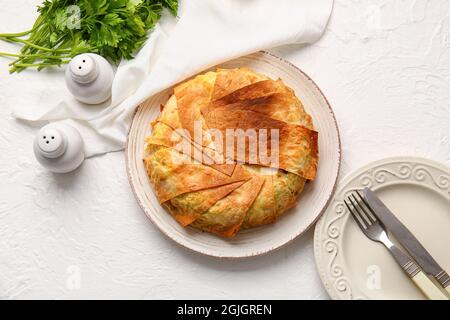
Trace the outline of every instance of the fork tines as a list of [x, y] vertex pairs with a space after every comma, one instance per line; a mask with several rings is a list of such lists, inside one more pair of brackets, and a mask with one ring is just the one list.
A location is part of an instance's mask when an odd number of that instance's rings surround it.
[[356, 190], [350, 194], [344, 202], [354, 219], [358, 224], [361, 228], [366, 229], [378, 220], [372, 210], [362, 195], [361, 196], [360, 190]]

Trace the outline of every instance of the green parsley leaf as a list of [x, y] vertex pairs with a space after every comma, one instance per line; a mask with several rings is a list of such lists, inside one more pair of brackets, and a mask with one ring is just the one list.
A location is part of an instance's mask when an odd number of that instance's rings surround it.
[[9, 42], [17, 42], [23, 44], [19, 54], [4, 53], [0, 52], [0, 56], [16, 57], [16, 60], [12, 62], [10, 72], [19, 72], [28, 67], [35, 67], [39, 70], [54, 66], [60, 66], [69, 62], [72, 57], [81, 53], [90, 52], [98, 53], [116, 64], [123, 59], [132, 59], [137, 50], [141, 48], [148, 36], [160, 18], [164, 7], [176, 16], [178, 8], [178, 0], [46, 0], [36, 9], [40, 13], [31, 30], [13, 34], [0, 34], [0, 39]]

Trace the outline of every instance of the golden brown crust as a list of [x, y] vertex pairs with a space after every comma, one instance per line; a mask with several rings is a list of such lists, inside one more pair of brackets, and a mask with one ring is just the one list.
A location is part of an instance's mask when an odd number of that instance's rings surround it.
[[[317, 132], [311, 130], [305, 127], [288, 123], [270, 118], [260, 113], [226, 106], [216, 108], [212, 111], [204, 115], [208, 126], [222, 131], [223, 135], [223, 143], [225, 146], [226, 140], [226, 129], [241, 129], [245, 131], [251, 129], [255, 129], [258, 133], [263, 129], [267, 130], [267, 149], [271, 152], [271, 129], [275, 129], [279, 130], [279, 159], [278, 163], [266, 163], [254, 154], [247, 142], [245, 152], [245, 162], [256, 161], [254, 164], [279, 168], [299, 175], [312, 181], [315, 177], [318, 159], [317, 140]], [[234, 159], [238, 160], [239, 155], [237, 147], [238, 136], [235, 136], [235, 145]], [[259, 145], [259, 133], [255, 138]]]
[[168, 148], [163, 148], [144, 158], [144, 163], [148, 174], [155, 188], [156, 193], [160, 202], [163, 203], [181, 194], [215, 187], [241, 181], [246, 181], [252, 177], [242, 166], [237, 165], [231, 177], [198, 162], [185, 155], [178, 152], [174, 149]]
[[154, 122], [161, 122], [165, 124], [173, 129], [178, 129], [182, 127], [180, 121], [179, 114], [177, 106], [177, 100], [175, 96], [176, 95], [172, 95], [167, 102], [162, 111], [160, 115]]
[[[205, 212], [218, 201], [239, 187], [244, 184], [245, 180], [217, 187], [211, 188], [189, 193], [186, 193], [174, 198], [169, 202], [165, 202], [164, 204], [169, 210], [175, 219], [184, 227], [190, 224], [196, 220]], [[182, 197], [189, 197], [192, 199], [176, 199]], [[183, 205], [189, 202], [189, 206]]]
[[253, 178], [249, 180], [226, 197], [220, 200], [198, 219], [193, 223], [197, 228], [226, 237], [232, 237], [238, 232], [245, 218], [246, 214], [256, 198], [264, 182], [264, 178], [255, 175]]
[[281, 92], [281, 89], [279, 83], [275, 81], [268, 79], [270, 80], [264, 80], [249, 84], [234, 91], [218, 99], [212, 101], [212, 105], [219, 106], [231, 104], [239, 102], [251, 100], [263, 97], [269, 96], [277, 92]]
[[295, 206], [298, 198], [298, 194], [302, 192], [306, 181], [305, 179], [297, 175], [279, 170], [276, 175], [272, 176], [273, 182], [274, 191], [276, 207], [275, 209], [277, 218], [279, 216], [287, 210]]
[[[209, 77], [205, 76], [198, 76], [188, 82], [189, 86], [183, 85], [179, 86], [174, 89], [176, 98], [179, 117], [181, 126], [188, 131], [191, 137], [194, 137], [194, 124], [196, 120], [203, 125], [202, 129], [206, 130], [203, 118], [200, 111], [203, 105], [210, 103], [215, 77]], [[211, 141], [206, 140], [202, 141], [203, 146], [207, 146]]]
[[239, 68], [237, 69], [218, 69], [216, 77], [212, 97], [212, 101], [217, 100], [241, 88], [256, 82], [267, 79], [267, 77], [258, 74], [253, 72], [247, 68]]
[[[318, 157], [317, 134], [314, 130], [311, 118], [305, 111], [302, 104], [293, 91], [280, 80], [275, 81], [245, 68], [232, 69], [220, 69], [197, 76], [176, 86], [172, 95], [153, 124], [152, 134], [145, 140], [147, 144], [144, 159], [146, 169], [159, 200], [182, 226], [190, 226], [225, 237], [232, 237], [242, 228], [249, 228], [275, 222], [278, 216], [296, 203], [299, 194], [303, 189], [306, 180], [314, 180], [317, 169]], [[217, 129], [222, 132], [221, 143], [225, 146], [226, 129], [254, 130], [258, 133], [267, 129], [267, 157], [279, 150], [278, 162], [272, 163], [262, 162], [256, 150], [248, 147], [248, 139], [242, 157], [238, 157], [237, 141], [235, 136], [235, 152], [227, 162], [215, 135], [208, 129]], [[271, 128], [279, 131], [279, 149], [271, 149]], [[200, 125], [202, 136], [201, 141], [194, 141], [196, 120]], [[180, 149], [179, 143], [188, 143], [188, 150]], [[246, 165], [256, 160], [256, 165]], [[274, 175], [268, 174], [266, 170], [273, 171]], [[260, 137], [256, 134], [256, 144]], [[240, 161], [247, 163], [241, 166]]]
[[[235, 164], [226, 164], [228, 163], [218, 164], [214, 162], [215, 151], [206, 147], [203, 147], [196, 144], [191, 140], [189, 140], [184, 136], [180, 134], [164, 123], [159, 121], [153, 124], [153, 134], [146, 138], [146, 146], [147, 156], [154, 147], [155, 146], [163, 146], [169, 148], [174, 148], [178, 151], [204, 164], [229, 176], [233, 174], [235, 168]], [[183, 143], [187, 143], [192, 147], [187, 150], [183, 148], [178, 148], [177, 146]]]
[[248, 211], [246, 215], [243, 223], [241, 228], [250, 228], [272, 223], [273, 223], [277, 220], [276, 206], [274, 194], [273, 176], [269, 175], [270, 176], [264, 176], [264, 183], [257, 197]]
[[[223, 154], [217, 151], [213, 141], [207, 132], [208, 128], [201, 113], [201, 109], [210, 102], [216, 78], [216, 73], [209, 72], [204, 75], [201, 75], [178, 86], [174, 90], [174, 96], [176, 97], [178, 113], [179, 125], [188, 132], [184, 136], [189, 138], [197, 148], [201, 149], [203, 153], [210, 154], [215, 159], [222, 159], [220, 163], [216, 163], [209, 165], [217, 170], [228, 175], [232, 174], [235, 168], [235, 164], [227, 164]], [[195, 130], [195, 123], [201, 124], [202, 141], [193, 140], [196, 135]], [[210, 157], [204, 162], [213, 163], [206, 161], [212, 159]]]
[[263, 80], [241, 88], [217, 100], [213, 101], [209, 104], [202, 107], [202, 113], [206, 114], [218, 107], [227, 105], [230, 108], [236, 108], [244, 110], [248, 110], [261, 113], [271, 118], [289, 123], [301, 125], [313, 130], [311, 117], [306, 113], [300, 100], [296, 97], [294, 92], [283, 84], [281, 80], [274, 81], [272, 80]]

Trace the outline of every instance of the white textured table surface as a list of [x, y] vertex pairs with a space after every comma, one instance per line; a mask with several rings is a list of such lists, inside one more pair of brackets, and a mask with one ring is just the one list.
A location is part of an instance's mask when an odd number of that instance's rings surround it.
[[[312, 241], [312, 230], [287, 246], [271, 254], [246, 260], [224, 261], [198, 255], [181, 248], [161, 234], [143, 214], [134, 199], [126, 177], [123, 153], [116, 153], [88, 160], [75, 172], [65, 175], [50, 174], [37, 164], [32, 155], [32, 141], [35, 130], [9, 116], [13, 105], [47, 100], [50, 94], [56, 102], [66, 93], [61, 72], [24, 72], [18, 75], [7, 75], [7, 59], [0, 60], [0, 299], [65, 298], [258, 298], [317, 299], [328, 298], [315, 268]], [[405, 155], [422, 156], [450, 165], [450, 0], [349, 1], [336, 0], [333, 14], [325, 35], [318, 43], [306, 48], [293, 47], [271, 50], [296, 64], [314, 79], [328, 98], [334, 110], [340, 127], [343, 150], [342, 176], [368, 162], [388, 156]], [[1, 0], [0, 32], [23, 31], [31, 25], [35, 17], [35, 6], [39, 1]], [[0, 42], [0, 51], [13, 51], [14, 45]]]

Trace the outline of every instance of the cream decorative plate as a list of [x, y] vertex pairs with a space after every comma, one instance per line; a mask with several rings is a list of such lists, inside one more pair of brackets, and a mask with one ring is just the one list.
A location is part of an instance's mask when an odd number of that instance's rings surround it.
[[338, 128], [332, 110], [323, 94], [314, 82], [305, 74], [295, 66], [280, 58], [265, 52], [259, 52], [224, 63], [210, 69], [246, 67], [275, 79], [281, 78], [287, 86], [291, 87], [302, 102], [306, 110], [312, 117], [315, 128], [319, 133], [319, 162], [317, 176], [314, 182], [308, 183], [300, 196], [298, 205], [272, 225], [241, 231], [233, 239], [222, 239], [216, 236], [198, 231], [192, 228], [183, 228], [162, 208], [157, 199], [143, 165], [144, 139], [150, 132], [150, 122], [156, 118], [160, 111], [160, 105], [165, 104], [174, 88], [170, 88], [150, 98], [141, 105], [135, 113], [129, 133], [126, 150], [127, 170], [130, 183], [140, 205], [146, 214], [157, 227], [166, 235], [181, 245], [203, 254], [225, 258], [236, 258], [253, 256], [265, 253], [278, 248], [305, 232], [318, 218], [328, 203], [332, 195], [338, 175], [341, 155]]
[[450, 242], [450, 169], [438, 163], [420, 158], [400, 157], [386, 159], [374, 162], [352, 173], [344, 178], [323, 216], [316, 225], [314, 238], [316, 262], [323, 282], [332, 299], [426, 299], [403, 272], [383, 246], [366, 238], [352, 219], [342, 201], [352, 190], [370, 187], [410, 230], [443, 268], [450, 272], [450, 258], [448, 246]]

